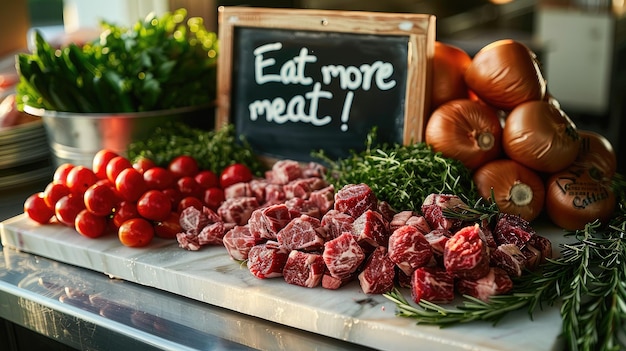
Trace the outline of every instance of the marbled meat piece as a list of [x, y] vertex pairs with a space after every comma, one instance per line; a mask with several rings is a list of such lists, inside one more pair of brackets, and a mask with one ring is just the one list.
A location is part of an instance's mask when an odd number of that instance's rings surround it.
[[204, 227], [210, 223], [210, 221], [206, 214], [202, 211], [192, 206], [189, 206], [182, 211], [179, 217], [179, 223], [183, 231], [188, 234], [197, 235]]
[[316, 251], [322, 249], [324, 245], [324, 235], [320, 220], [316, 218], [306, 215], [301, 215], [301, 216], [292, 220], [282, 229], [277, 233], [277, 240], [280, 245], [288, 250]]
[[388, 247], [388, 256], [405, 274], [410, 275], [417, 268], [425, 265], [430, 261], [433, 256], [433, 251], [430, 244], [423, 234], [416, 228], [412, 226], [405, 225], [397, 229], [389, 236]]
[[424, 235], [424, 236], [429, 243], [433, 251], [433, 255], [439, 257], [443, 257], [444, 252], [446, 243], [452, 235], [448, 230], [442, 229], [437, 229], [433, 230]]
[[[225, 199], [230, 199], [244, 197], [256, 197], [256, 193], [252, 189], [250, 182], [238, 182], [227, 187], [223, 190]], [[258, 197], [257, 200], [258, 202]]]
[[338, 289], [348, 282], [353, 280], [355, 278], [352, 276], [350, 277], [345, 279], [341, 279], [330, 275], [331, 274], [327, 272], [323, 275], [321, 284], [323, 288], [330, 290], [334, 290]]
[[223, 245], [222, 239], [226, 232], [225, 229], [224, 223], [220, 221], [220, 222], [211, 223], [203, 228], [197, 236], [199, 245], [203, 246], [206, 245]]
[[359, 244], [366, 247], [368, 246], [372, 248], [379, 246], [387, 247], [389, 238], [389, 228], [388, 224], [380, 213], [374, 210], [367, 210], [357, 218], [356, 218], [352, 224], [352, 234], [356, 237]]
[[314, 203], [318, 207], [321, 214], [324, 215], [329, 211], [334, 208], [334, 200], [335, 190], [333, 184], [323, 188], [312, 192], [309, 197], [310, 201]]
[[395, 272], [395, 263], [389, 258], [386, 247], [378, 245], [370, 255], [362, 271], [358, 274], [358, 278], [361, 288], [365, 294], [380, 294], [388, 292], [392, 290], [394, 286]]
[[234, 223], [238, 225], [245, 225], [248, 221], [253, 211], [260, 207], [256, 197], [242, 197], [238, 198], [234, 198], [225, 200], [218, 209], [217, 212], [224, 222], [230, 223]]
[[244, 261], [248, 259], [248, 254], [252, 247], [253, 247], [259, 243], [257, 238], [250, 232], [248, 224], [243, 226], [236, 226], [227, 232], [222, 239], [224, 246], [232, 259], [239, 261]]
[[316, 253], [309, 253], [296, 250], [293, 250], [289, 253], [288, 258], [283, 270], [283, 277], [287, 283], [304, 287], [312, 288], [320, 285], [325, 269], [324, 261], [321, 255]]
[[526, 257], [518, 247], [514, 244], [502, 244], [490, 253], [490, 266], [499, 267], [505, 271], [512, 277], [520, 277], [524, 272], [527, 260]]
[[365, 254], [351, 233], [346, 232], [336, 238], [325, 242], [322, 256], [330, 275], [341, 280], [351, 277], [365, 259]]
[[362, 183], [360, 184], [350, 184], [346, 185], [335, 193], [335, 198], [334, 209], [351, 215], [353, 218], [357, 218], [368, 210], [376, 210], [378, 203], [376, 196], [368, 185]]
[[513, 287], [513, 283], [511, 279], [505, 271], [496, 267], [492, 267], [485, 276], [475, 280], [463, 279], [458, 280], [456, 284], [456, 289], [460, 294], [472, 296], [486, 302], [493, 296], [508, 293]]
[[273, 164], [271, 171], [271, 175], [266, 175], [269, 181], [275, 184], [285, 185], [292, 181], [303, 177], [302, 169], [300, 165], [297, 161], [293, 160], [279, 160]]
[[499, 245], [508, 243], [517, 245], [522, 250], [526, 244], [536, 233], [528, 221], [519, 216], [509, 214], [501, 213], [498, 218], [493, 234], [496, 241]]
[[382, 214], [384, 219], [388, 222], [392, 220], [395, 215], [397, 211], [391, 207], [391, 206], [388, 202], [384, 201], [378, 201], [377, 210], [378, 212]]
[[444, 216], [444, 209], [452, 209], [461, 206], [465, 206], [465, 204], [457, 195], [437, 194], [430, 194], [425, 199], [421, 207], [421, 211], [431, 229], [446, 229], [455, 232], [462, 227], [463, 223], [461, 219], [452, 219]]
[[544, 263], [546, 259], [553, 257], [553, 253], [552, 244], [550, 240], [545, 237], [534, 234], [528, 242], [529, 245], [537, 249], [541, 254], [541, 258], [540, 263]]
[[455, 277], [472, 280], [478, 279], [486, 275], [489, 271], [489, 257], [486, 244], [482, 238], [483, 235], [478, 224], [465, 227], [458, 231], [446, 242], [443, 259], [446, 270]]
[[333, 209], [324, 214], [321, 220], [321, 224], [324, 230], [326, 240], [330, 240], [335, 238], [346, 232], [352, 233], [352, 225], [354, 221], [353, 217], [345, 213]]
[[256, 237], [266, 239], [271, 239], [275, 240], [277, 237], [277, 233], [282, 229], [292, 220], [291, 213], [288, 208], [283, 202], [279, 204], [274, 204], [259, 208], [253, 211], [249, 220], [248, 219], [248, 224], [250, 227], [250, 232]]
[[454, 278], [446, 270], [441, 267], [419, 267], [411, 274], [411, 295], [413, 300], [418, 303], [422, 300], [438, 303], [449, 303], [453, 301], [455, 294]]
[[284, 203], [289, 209], [292, 213], [292, 217], [294, 218], [305, 214], [309, 216], [321, 219], [322, 214], [319, 208], [316, 203], [308, 199], [297, 198], [293, 198], [285, 201]]
[[283, 275], [283, 271], [289, 255], [289, 252], [282, 249], [279, 245], [274, 242], [267, 242], [252, 247], [248, 253], [248, 257], [247, 266], [251, 273], [256, 277], [262, 279], [279, 277]]
[[313, 191], [319, 190], [324, 188], [328, 186], [328, 184], [325, 180], [318, 178], [300, 178], [291, 181], [283, 186], [284, 193], [287, 199], [295, 198], [299, 198], [308, 199]]

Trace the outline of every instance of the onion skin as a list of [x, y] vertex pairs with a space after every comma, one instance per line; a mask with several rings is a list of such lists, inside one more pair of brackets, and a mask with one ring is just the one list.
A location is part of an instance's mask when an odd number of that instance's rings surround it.
[[440, 152], [446, 157], [460, 160], [468, 169], [473, 170], [490, 161], [499, 158], [502, 154], [502, 127], [496, 111], [485, 105], [469, 99], [458, 99], [444, 103], [431, 114], [425, 129], [425, 142], [431, 146], [435, 152]]
[[476, 170], [473, 175], [473, 179], [479, 194], [483, 199], [490, 200], [492, 197], [491, 191], [493, 190], [493, 198], [502, 213], [517, 215], [530, 222], [539, 216], [543, 210], [545, 198], [545, 186], [543, 181], [539, 175], [534, 171], [510, 159], [499, 159], [488, 163]]
[[546, 184], [546, 201], [545, 206], [548, 216], [553, 223], [566, 230], [579, 230], [584, 228], [586, 224], [598, 220], [604, 224], [611, 218], [616, 206], [616, 198], [608, 181], [596, 181], [591, 175], [588, 168], [573, 166], [565, 170], [554, 174], [549, 177]]
[[497, 108], [507, 111], [511, 110], [520, 104], [527, 101], [544, 99], [547, 87], [546, 81], [540, 69], [536, 55], [525, 45], [515, 40], [505, 39], [493, 42], [485, 46], [475, 55], [465, 73], [465, 81], [467, 85], [480, 99]]
[[580, 138], [574, 124], [564, 112], [547, 101], [531, 101], [522, 104], [513, 109], [506, 118], [503, 130], [503, 148], [508, 157], [536, 171], [548, 173], [553, 173], [563, 170], [574, 162], [579, 152]]
[[590, 176], [597, 181], [608, 181], [613, 177], [617, 170], [617, 158], [612, 145], [605, 137], [595, 132], [587, 130], [578, 130], [581, 141], [579, 153], [574, 163], [577, 166], [585, 168], [588, 170]]
[[434, 109], [448, 101], [464, 98], [468, 98], [468, 89], [464, 80], [464, 75], [467, 68], [471, 63], [472, 59], [464, 50], [455, 46], [436, 41], [435, 45], [433, 61], [433, 75], [431, 89], [431, 108]]

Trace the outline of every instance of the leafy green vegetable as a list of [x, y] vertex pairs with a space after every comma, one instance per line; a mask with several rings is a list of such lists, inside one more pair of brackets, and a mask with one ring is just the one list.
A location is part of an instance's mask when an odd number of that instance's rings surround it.
[[443, 193], [457, 195], [473, 202], [478, 196], [469, 170], [460, 161], [443, 157], [440, 153], [436, 153], [424, 143], [417, 143], [409, 145], [390, 144], [376, 144], [376, 128], [368, 134], [365, 150], [358, 153], [353, 151], [350, 157], [334, 161], [328, 158], [323, 151], [314, 152], [313, 156], [322, 159], [328, 166], [328, 172], [325, 178], [338, 189], [348, 184], [367, 183], [379, 199], [388, 202], [395, 210], [414, 210], [419, 211], [423, 200], [432, 193]]
[[132, 161], [142, 156], [150, 159], [160, 166], [166, 166], [174, 158], [181, 155], [188, 155], [194, 157], [202, 169], [210, 170], [218, 174], [227, 166], [234, 163], [242, 163], [248, 166], [255, 175], [262, 175], [264, 167], [245, 140], [236, 137], [234, 125], [228, 125], [216, 130], [209, 131], [192, 127], [179, 123], [169, 123], [156, 129], [149, 139], [132, 142], [127, 149], [128, 156]]
[[39, 32], [35, 32], [35, 51], [30, 54], [26, 53], [18, 55], [16, 66], [20, 75], [17, 91], [18, 108], [23, 109], [24, 105], [58, 111], [91, 113], [152, 111], [180, 107], [207, 105], [213, 103], [216, 93], [216, 68], [218, 49], [217, 34], [206, 30], [201, 18], [193, 17], [186, 20], [186, 10], [180, 9], [159, 18], [152, 14], [128, 28], [104, 22], [99, 40], [79, 47], [75, 43], [60, 49], [52, 48], [44, 39]]

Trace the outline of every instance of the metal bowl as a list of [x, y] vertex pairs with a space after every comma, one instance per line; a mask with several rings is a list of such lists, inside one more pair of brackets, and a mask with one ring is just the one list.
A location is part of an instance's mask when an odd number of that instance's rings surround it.
[[196, 127], [213, 129], [215, 114], [212, 106], [190, 107], [147, 112], [121, 113], [73, 113], [53, 111], [26, 106], [23, 111], [31, 115], [41, 117], [45, 128], [54, 162], [56, 166], [66, 163], [77, 165], [91, 166], [94, 155], [103, 148], [109, 149], [121, 155], [125, 155], [128, 145], [134, 141], [148, 139], [155, 129], [169, 121], [184, 123]]

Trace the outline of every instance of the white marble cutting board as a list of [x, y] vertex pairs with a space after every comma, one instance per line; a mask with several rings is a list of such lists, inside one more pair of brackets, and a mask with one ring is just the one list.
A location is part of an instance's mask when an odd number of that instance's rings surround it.
[[[511, 315], [494, 327], [488, 323], [474, 323], [442, 329], [437, 327], [417, 325], [413, 320], [395, 316], [395, 305], [383, 296], [363, 294], [356, 282], [336, 290], [327, 290], [320, 287], [311, 289], [287, 284], [282, 278], [260, 280], [251, 275], [247, 268], [232, 260], [223, 247], [207, 247], [195, 252], [180, 249], [176, 242], [157, 239], [147, 248], [125, 248], [114, 235], [95, 239], [84, 238], [72, 229], [58, 224], [38, 225], [22, 214], [0, 223], [2, 245], [100, 272], [119, 278], [166, 291], [228, 309], [308, 331], [382, 350], [438, 350], [525, 351], [560, 350], [562, 345], [559, 339], [561, 320], [557, 307], [535, 312], [532, 321], [524, 310]], [[559, 234], [554, 232], [553, 237], [542, 233], [554, 242], [559, 240]]]

